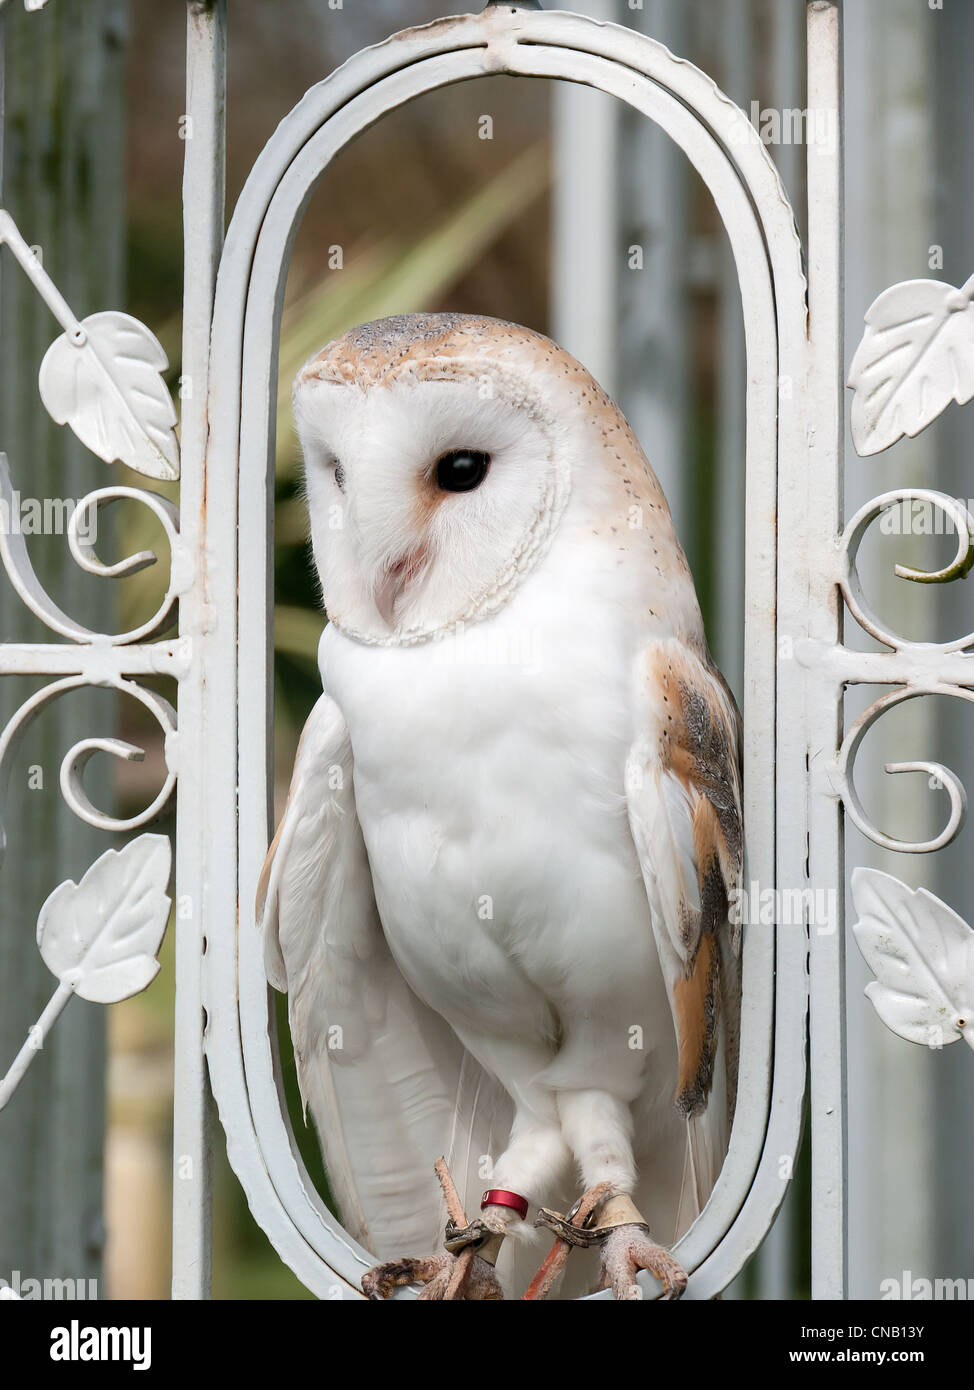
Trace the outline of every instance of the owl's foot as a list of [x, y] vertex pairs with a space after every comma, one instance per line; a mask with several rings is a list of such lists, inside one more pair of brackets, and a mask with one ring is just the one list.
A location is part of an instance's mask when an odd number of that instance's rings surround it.
[[388, 1299], [397, 1287], [413, 1284], [424, 1285], [419, 1300], [437, 1300], [492, 1301], [501, 1300], [504, 1296], [492, 1265], [478, 1255], [465, 1250], [458, 1255], [443, 1252], [424, 1258], [406, 1258], [381, 1264], [369, 1270], [362, 1278], [362, 1288], [370, 1300]]
[[370, 1300], [388, 1299], [397, 1287], [418, 1283], [423, 1285], [420, 1300], [500, 1301], [505, 1297], [494, 1270], [503, 1242], [515, 1222], [523, 1221], [528, 1204], [526, 1199], [506, 1189], [490, 1189], [484, 1195], [481, 1208], [483, 1214], [468, 1224], [461, 1200], [444, 1158], [440, 1156], [434, 1166], [444, 1194], [448, 1217], [443, 1253], [423, 1258], [406, 1258], [381, 1264], [370, 1269], [362, 1278], [362, 1288]]
[[615, 1298], [621, 1301], [641, 1299], [643, 1294], [637, 1281], [638, 1270], [645, 1269], [659, 1281], [663, 1288], [662, 1299], [673, 1300], [681, 1297], [687, 1285], [687, 1275], [670, 1253], [652, 1240], [648, 1226], [628, 1195], [614, 1192], [609, 1183], [602, 1183], [586, 1192], [566, 1217], [542, 1208], [535, 1223], [550, 1228], [559, 1236], [524, 1296], [528, 1300], [543, 1299], [548, 1295], [573, 1246], [599, 1244], [601, 1248], [601, 1288], [611, 1289]]
[[448, 1224], [444, 1252], [421, 1258], [406, 1258], [381, 1264], [368, 1271], [362, 1278], [362, 1289], [371, 1300], [388, 1299], [396, 1287], [417, 1283], [424, 1286], [418, 1298], [433, 1301], [501, 1301], [504, 1295], [493, 1268], [504, 1238], [505, 1226], [500, 1214], [488, 1213], [487, 1217], [461, 1227], [452, 1221]]
[[575, 1203], [566, 1216], [541, 1207], [534, 1225], [547, 1227], [555, 1232], [557, 1238], [522, 1298], [526, 1301], [544, 1300], [561, 1274], [573, 1245], [591, 1245], [598, 1237], [597, 1231], [590, 1230], [597, 1212], [612, 1195], [611, 1183], [602, 1182], [584, 1193]]
[[687, 1286], [687, 1274], [668, 1251], [653, 1241], [648, 1228], [628, 1197], [609, 1198], [600, 1212], [598, 1223], [601, 1228], [610, 1227], [601, 1238], [601, 1287], [611, 1289], [615, 1299], [622, 1301], [641, 1299], [643, 1295], [636, 1278], [639, 1270], [648, 1270], [662, 1285], [662, 1300], [675, 1300], [681, 1297]]

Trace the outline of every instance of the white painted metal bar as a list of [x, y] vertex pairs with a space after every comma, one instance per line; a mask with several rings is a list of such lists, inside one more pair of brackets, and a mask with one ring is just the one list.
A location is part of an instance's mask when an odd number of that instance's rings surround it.
[[[188, 579], [180, 603], [180, 630], [191, 647], [191, 659], [180, 684], [179, 709], [180, 728], [176, 842], [177, 882], [174, 1106], [172, 1298], [199, 1299], [209, 1295], [211, 1258], [211, 1102], [204, 1058], [202, 977], [207, 936], [233, 931], [233, 918], [209, 889], [221, 852], [233, 862], [233, 848], [220, 840], [217, 831], [235, 807], [234, 787], [220, 784], [208, 774], [213, 747], [233, 742], [232, 698], [222, 705], [206, 686], [212, 665], [205, 646], [212, 619], [209, 566], [233, 565], [234, 547], [218, 557], [213, 556], [207, 519], [208, 502], [223, 503], [210, 493], [205, 466], [210, 323], [224, 229], [225, 176], [226, 0], [189, 0], [187, 11], [187, 87], [184, 180], [184, 305], [182, 379], [182, 503], [181, 562]], [[225, 677], [233, 683], [234, 656], [226, 650], [218, 655]], [[214, 797], [225, 798], [225, 815], [213, 816]]]
[[[832, 545], [841, 525], [843, 424], [841, 18], [836, 0], [813, 0], [808, 6], [808, 109], [817, 115], [807, 126], [808, 250], [809, 275], [808, 450], [796, 457], [792, 480], [782, 497], [780, 593], [786, 596], [782, 620], [816, 643], [831, 644], [841, 639], [840, 594], [819, 559]], [[832, 751], [841, 740], [842, 689], [813, 673], [780, 686], [783, 701], [793, 689], [804, 717], [789, 708], [788, 717], [801, 732], [805, 768], [779, 758], [779, 798], [784, 811], [808, 820], [808, 875], [813, 889], [825, 889], [835, 904], [828, 921], [809, 923], [811, 1121], [812, 1125], [812, 1295], [823, 1300], [845, 1297], [847, 1276], [844, 901], [842, 809], [829, 778]], [[793, 852], [801, 847], [792, 833], [782, 883], [802, 884], [805, 875]], [[807, 806], [793, 806], [806, 780]]]
[[72, 643], [34, 644], [25, 647], [0, 644], [0, 676], [8, 674], [41, 675], [86, 675], [91, 683], [113, 684], [122, 677], [141, 675], [169, 675], [179, 678], [187, 668], [189, 645], [182, 639], [129, 647], [102, 644], [97, 647], [97, 663], [92, 660], [93, 649]]
[[4, 1108], [43, 1045], [43, 1041], [74, 994], [73, 985], [59, 982], [49, 1001], [28, 1034], [27, 1039], [5, 1075], [0, 1081], [0, 1111]]
[[6, 244], [62, 327], [71, 337], [73, 341], [81, 345], [86, 341], [85, 331], [74, 315], [66, 301], [45, 271], [39, 259], [26, 242], [9, 214], [0, 209], [0, 244]]

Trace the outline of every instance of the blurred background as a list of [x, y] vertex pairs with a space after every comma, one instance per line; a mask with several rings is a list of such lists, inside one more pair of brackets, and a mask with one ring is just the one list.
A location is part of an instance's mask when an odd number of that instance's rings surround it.
[[[395, 312], [454, 309], [509, 318], [551, 334], [586, 364], [627, 413], [664, 485], [695, 577], [714, 653], [740, 699], [742, 663], [744, 349], [739, 293], [726, 237], [705, 188], [666, 137], [601, 93], [499, 76], [424, 96], [367, 133], [335, 161], [306, 213], [292, 256], [281, 337], [276, 490], [276, 764], [281, 805], [299, 732], [320, 688], [314, 657], [321, 626], [287, 392], [305, 357], [353, 324]], [[166, 347], [174, 398], [179, 391], [185, 7], [180, 0], [60, 0], [31, 15], [15, 0], [4, 7], [3, 200], [78, 315], [121, 306], [147, 323]], [[145, 994], [105, 1012], [76, 1000], [0, 1123], [0, 1272], [99, 1277], [102, 1297], [168, 1297], [172, 1079], [172, 932], [167, 935], [161, 975]], [[960, 285], [972, 271], [974, 102], [965, 64], [974, 47], [974, 6], [913, 0], [845, 0], [847, 361], [872, 298], [895, 280], [930, 276]], [[964, 1048], [928, 1053], [887, 1034], [862, 996], [865, 968], [849, 947], [850, 1137], [853, 1296], [877, 1296], [882, 1278], [974, 1276], [974, 1199], [966, 1170], [974, 1132], [974, 1068]], [[115, 731], [148, 751], [144, 762], [92, 769], [87, 785], [96, 803], [129, 816], [151, 801], [163, 779], [160, 731], [132, 705], [95, 690], [58, 702], [28, 733], [13, 765], [9, 818], [11, 848], [0, 897], [0, 1067], [16, 1050], [50, 992], [29, 925], [58, 879], [78, 876], [109, 841], [75, 822], [60, 802], [56, 768], [76, 738]], [[235, 0], [230, 9], [228, 216], [261, 146], [302, 93], [363, 45], [451, 11], [441, 0]], [[644, 31], [703, 68], [778, 142], [768, 144], [804, 227], [802, 123], [772, 118], [805, 108], [803, 0], [581, 0], [576, 9]], [[12, 261], [0, 257], [0, 441], [23, 494], [76, 497], [106, 482], [106, 469], [48, 421], [36, 395], [36, 369], [56, 327]], [[890, 834], [921, 839], [942, 823], [939, 796], [881, 772], [890, 757], [940, 757], [970, 782], [974, 767], [959, 702], [923, 700], [889, 714], [865, 740], [858, 784], [873, 818]], [[59, 536], [30, 541], [33, 564], [60, 604], [99, 630], [129, 629], [152, 613], [165, 589], [164, 533], [136, 504], [120, 503], [103, 522], [99, 551], [106, 560], [154, 547], [160, 563], [121, 583], [80, 576]], [[860, 563], [873, 606], [910, 637], [942, 638], [974, 628], [964, 585], [932, 592], [892, 578], [893, 562], [934, 568], [952, 548], [951, 537], [882, 537], [874, 526]], [[974, 414], [953, 408], [919, 439], [865, 462], [847, 445], [847, 510], [899, 484], [934, 485], [958, 497], [974, 496]], [[222, 1155], [217, 1132], [214, 1296], [225, 1298], [307, 1297], [257, 1229]], [[731, 1296], [799, 1299], [808, 1295], [807, 1157], [803, 1157], [778, 1224]], [[969, 839], [924, 862], [881, 854], [850, 829], [847, 856], [933, 888], [970, 920], [974, 915]], [[0, 575], [0, 641], [47, 640]], [[296, 1132], [311, 1172], [326, 1191], [314, 1139], [297, 1114], [285, 1027], [281, 1036]], [[41, 682], [0, 681], [0, 726]], [[856, 690], [847, 702], [850, 719], [881, 692]], [[141, 482], [116, 465], [110, 481]]]

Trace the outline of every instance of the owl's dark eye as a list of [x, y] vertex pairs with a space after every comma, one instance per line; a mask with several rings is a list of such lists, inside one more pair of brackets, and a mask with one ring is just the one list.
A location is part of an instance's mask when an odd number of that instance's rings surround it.
[[465, 492], [477, 488], [485, 478], [490, 464], [490, 456], [483, 452], [468, 450], [456, 450], [446, 454], [438, 460], [436, 470], [437, 484], [441, 489], [452, 492]]
[[341, 464], [337, 462], [334, 474], [336, 483], [340, 491], [345, 492], [345, 473]]

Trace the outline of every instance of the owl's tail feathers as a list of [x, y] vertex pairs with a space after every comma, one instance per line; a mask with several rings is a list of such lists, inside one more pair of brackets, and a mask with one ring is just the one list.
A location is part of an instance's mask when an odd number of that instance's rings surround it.
[[687, 1135], [686, 1151], [676, 1226], [676, 1239], [683, 1235], [705, 1206], [719, 1173], [722, 1155], [715, 1153], [712, 1135], [705, 1114], [686, 1119]]
[[717, 1181], [728, 1148], [736, 1105], [740, 1046], [741, 976], [740, 930], [733, 927], [719, 935], [720, 1028], [711, 1091], [704, 1112], [687, 1119], [687, 1145], [677, 1224], [678, 1235], [683, 1233], [702, 1211]]
[[[736, 1088], [736, 1030], [731, 1038], [722, 1030], [715, 1061], [713, 1083], [706, 1108], [700, 1113], [686, 1119], [686, 1149], [676, 1228], [677, 1238], [681, 1237], [704, 1208], [718, 1179], [728, 1146], [733, 1107], [730, 1097]], [[733, 1071], [730, 1063], [733, 1057]]]

